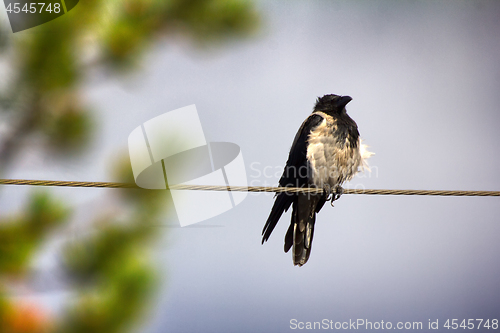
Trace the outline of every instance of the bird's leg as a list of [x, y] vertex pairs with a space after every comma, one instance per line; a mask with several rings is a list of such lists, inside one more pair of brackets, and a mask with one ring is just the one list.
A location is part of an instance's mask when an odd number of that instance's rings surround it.
[[344, 192], [343, 188], [339, 185], [336, 185], [333, 192], [332, 191], [331, 204], [333, 207], [333, 202], [339, 199], [343, 193]]

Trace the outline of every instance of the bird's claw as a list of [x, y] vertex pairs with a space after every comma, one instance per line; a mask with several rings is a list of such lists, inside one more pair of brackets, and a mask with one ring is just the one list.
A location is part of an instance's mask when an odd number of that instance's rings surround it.
[[341, 186], [337, 185], [335, 188], [335, 193], [334, 198], [332, 198], [333, 201], [338, 200], [344, 192], [344, 190]]
[[339, 199], [343, 193], [344, 191], [342, 187], [338, 185], [334, 188], [333, 192], [332, 190], [329, 186], [324, 189], [326, 194], [326, 198], [325, 201], [331, 201], [331, 205], [333, 206], [333, 202]]
[[[329, 193], [329, 196], [327, 197], [327, 201], [330, 200], [331, 200], [331, 205], [333, 208], [333, 202], [339, 199], [343, 193], [344, 191], [342, 187], [338, 185], [337, 184], [334, 191]], [[330, 197], [331, 194], [331, 199]]]

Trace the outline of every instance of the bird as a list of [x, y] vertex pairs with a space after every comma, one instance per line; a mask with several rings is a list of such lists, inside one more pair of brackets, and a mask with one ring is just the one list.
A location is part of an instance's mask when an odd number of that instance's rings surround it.
[[368, 168], [367, 159], [373, 154], [367, 150], [367, 146], [362, 143], [356, 122], [346, 113], [346, 105], [353, 99], [349, 96], [344, 96], [329, 94], [317, 98], [313, 111], [305, 120], [300, 127], [293, 141], [283, 173], [279, 181], [279, 187], [315, 187], [324, 190], [320, 193], [291, 193], [285, 192], [277, 193], [271, 211], [262, 231], [262, 244], [268, 240], [283, 213], [292, 206], [291, 222], [284, 240], [284, 250], [286, 254], [292, 247], [292, 258], [294, 266], [303, 266], [308, 260], [311, 252], [316, 215], [322, 208], [326, 202], [331, 200], [331, 204], [341, 196], [343, 192], [342, 185], [347, 181], [351, 180], [356, 173]]

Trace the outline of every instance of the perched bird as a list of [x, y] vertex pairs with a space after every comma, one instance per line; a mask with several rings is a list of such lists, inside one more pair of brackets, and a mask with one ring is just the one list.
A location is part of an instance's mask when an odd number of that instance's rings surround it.
[[349, 180], [366, 166], [365, 159], [372, 155], [361, 142], [356, 122], [347, 115], [345, 107], [353, 98], [346, 96], [341, 96], [330, 94], [317, 99], [313, 112], [302, 124], [294, 139], [284, 171], [279, 182], [280, 187], [312, 187], [323, 188], [323, 192], [319, 194], [299, 193], [280, 193], [276, 195], [275, 201], [262, 233], [262, 243], [267, 241], [281, 216], [292, 205], [291, 223], [285, 236], [284, 251], [288, 252], [292, 247], [292, 257], [294, 265], [302, 266], [307, 262], [311, 251], [316, 214], [320, 211], [326, 201], [333, 201], [338, 199], [342, 193], [342, 184]]

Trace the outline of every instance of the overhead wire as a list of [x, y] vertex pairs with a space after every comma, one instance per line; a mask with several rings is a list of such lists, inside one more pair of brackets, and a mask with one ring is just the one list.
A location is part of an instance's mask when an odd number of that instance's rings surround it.
[[[453, 190], [413, 190], [383, 189], [343, 188], [343, 194], [383, 195], [408, 195], [431, 196], [500, 196], [500, 191], [475, 191]], [[177, 184], [168, 186], [168, 190], [190, 190], [213, 191], [223, 191], [246, 192], [304, 193], [317, 194], [323, 193], [324, 189], [313, 187], [277, 187], [255, 186], [229, 186], [207, 185], [189, 185]], [[141, 189], [136, 184], [115, 182], [68, 181], [40, 180], [12, 179], [0, 179], [0, 185], [17, 185], [62, 187], [109, 188], [118, 188]]]

